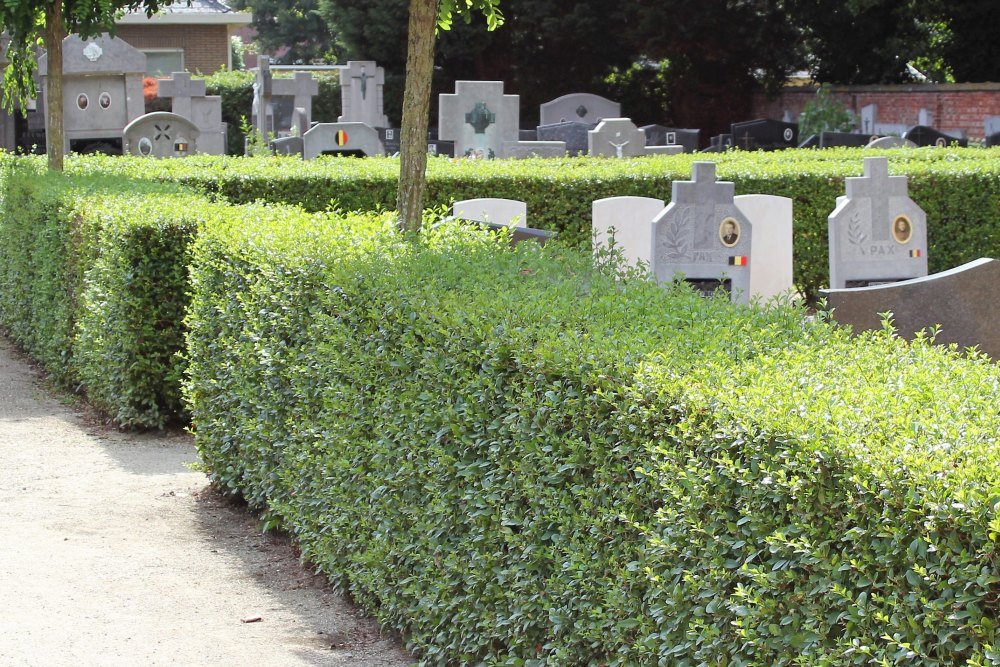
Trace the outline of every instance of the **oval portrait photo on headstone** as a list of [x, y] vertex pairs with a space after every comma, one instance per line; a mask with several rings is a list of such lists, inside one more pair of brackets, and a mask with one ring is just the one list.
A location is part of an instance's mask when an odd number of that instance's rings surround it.
[[731, 217], [727, 217], [721, 223], [719, 229], [719, 236], [721, 243], [725, 246], [730, 248], [735, 246], [739, 242], [741, 231], [739, 222], [735, 219]]
[[81, 93], [77, 98], [76, 102], [78, 109], [82, 110], [86, 110], [89, 105], [89, 99], [87, 95]]
[[103, 109], [108, 109], [111, 105], [111, 95], [107, 92], [102, 92], [99, 97], [99, 106]]
[[892, 231], [893, 237], [896, 242], [901, 244], [905, 244], [909, 242], [912, 236], [913, 228], [910, 219], [904, 215], [899, 215], [893, 220]]

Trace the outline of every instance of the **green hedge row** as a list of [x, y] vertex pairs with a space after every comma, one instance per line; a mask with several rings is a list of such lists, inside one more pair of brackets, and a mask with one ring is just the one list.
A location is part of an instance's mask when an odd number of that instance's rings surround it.
[[[441, 158], [429, 160], [427, 207], [448, 206], [455, 200], [486, 196], [526, 200], [530, 225], [558, 232], [564, 242], [583, 249], [590, 245], [591, 201], [604, 197], [630, 195], [655, 197], [670, 201], [672, 180], [689, 180], [693, 160], [717, 161], [719, 179], [735, 181], [737, 194], [761, 193], [790, 197], [794, 202], [795, 283], [801, 292], [812, 299], [829, 282], [827, 218], [844, 192], [844, 177], [862, 175], [864, 155], [889, 155], [891, 173], [909, 176], [911, 197], [928, 213], [930, 271], [941, 271], [984, 256], [1000, 255], [1000, 149], [946, 149], [867, 151], [858, 148], [754, 153], [739, 152], [618, 160], [584, 158], [479, 162]], [[335, 207], [351, 212], [394, 209], [399, 162], [394, 159], [323, 159], [306, 162], [291, 158], [225, 159], [201, 157], [169, 164], [101, 159], [77, 161], [76, 168], [83, 170], [100, 169], [140, 178], [177, 180], [239, 204], [259, 200], [275, 203], [297, 204], [315, 212]]]
[[131, 427], [157, 427], [184, 418], [179, 386], [184, 363], [178, 355], [183, 343], [183, 318], [188, 299], [189, 246], [199, 224], [217, 214], [222, 207], [208, 204], [202, 195], [184, 193], [169, 184], [125, 183], [105, 177], [64, 177], [59, 174], [40, 172], [33, 161], [6, 161], [3, 182], [3, 205], [0, 227], [0, 325], [60, 383], [72, 389], [85, 391], [89, 399], [119, 424]]
[[383, 218], [326, 214], [291, 216], [262, 207], [253, 216], [209, 226], [195, 243], [186, 394], [197, 429], [197, 445], [211, 477], [293, 532], [307, 556], [386, 622], [403, 630], [424, 664], [567, 665], [985, 665], [998, 663], [998, 452], [1000, 371], [987, 361], [880, 332], [855, 338], [794, 308], [752, 309], [596, 269], [582, 253], [524, 243], [513, 251], [482, 233], [443, 224], [428, 225], [416, 244], [398, 238]]

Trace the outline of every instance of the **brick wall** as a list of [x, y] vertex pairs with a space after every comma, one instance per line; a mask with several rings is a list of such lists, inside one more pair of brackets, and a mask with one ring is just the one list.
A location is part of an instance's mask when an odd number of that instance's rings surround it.
[[118, 25], [116, 35], [139, 50], [152, 49], [183, 49], [185, 69], [189, 71], [210, 74], [228, 65], [230, 48], [228, 26], [222, 25]]
[[[981, 84], [938, 84], [883, 86], [830, 86], [829, 93], [854, 113], [859, 122], [862, 108], [870, 104], [877, 105], [876, 121], [880, 123], [916, 125], [921, 108], [928, 110], [935, 128], [947, 133], [961, 130], [967, 138], [980, 140], [984, 138], [984, 119], [990, 116], [1000, 116], [1000, 84], [985, 83]], [[782, 119], [788, 111], [795, 122], [806, 103], [815, 96], [815, 87], [785, 88], [775, 99], [768, 99], [762, 94], [755, 94], [753, 101], [753, 117]]]

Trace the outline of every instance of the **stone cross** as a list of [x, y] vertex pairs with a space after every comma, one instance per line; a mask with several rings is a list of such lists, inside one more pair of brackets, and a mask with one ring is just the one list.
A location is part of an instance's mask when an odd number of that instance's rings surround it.
[[592, 130], [588, 131], [588, 153], [593, 156], [615, 157], [619, 158], [640, 156], [645, 154], [646, 141], [645, 132], [637, 127], [629, 119], [619, 118], [604, 119]]
[[271, 85], [271, 96], [287, 96], [293, 98], [293, 109], [303, 109], [307, 125], [311, 124], [311, 116], [312, 98], [318, 94], [318, 83], [309, 72], [296, 72], [292, 79], [273, 79]]
[[192, 118], [192, 97], [206, 97], [206, 85], [204, 79], [193, 79], [190, 72], [177, 72], [172, 74], [172, 78], [158, 81], [158, 96], [171, 99], [173, 113], [189, 118]]
[[342, 106], [342, 113], [339, 117], [339, 122], [362, 122], [376, 128], [385, 128], [389, 126], [388, 119], [383, 110], [383, 92], [385, 76], [383, 68], [377, 66], [376, 61], [349, 61], [340, 71]]

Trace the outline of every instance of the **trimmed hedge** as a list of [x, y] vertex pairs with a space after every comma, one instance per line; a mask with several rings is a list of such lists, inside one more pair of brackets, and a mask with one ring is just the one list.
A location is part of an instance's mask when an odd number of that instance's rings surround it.
[[158, 427], [184, 418], [180, 397], [182, 322], [188, 299], [189, 246], [198, 225], [222, 208], [208, 204], [201, 195], [182, 193], [172, 184], [124, 183], [104, 177], [66, 177], [36, 170], [37, 161], [11, 161], [5, 165], [0, 245], [0, 325], [61, 384], [71, 389], [86, 391], [89, 399], [123, 427]]
[[[651, 196], [670, 201], [672, 180], [689, 180], [693, 160], [717, 161], [719, 179], [735, 181], [737, 194], [761, 193], [791, 197], [794, 201], [795, 282], [799, 290], [812, 300], [829, 281], [827, 218], [844, 192], [844, 177], [863, 174], [863, 157], [875, 152], [858, 149], [813, 149], [763, 153], [731, 152], [707, 155], [683, 155], [620, 160], [578, 158], [499, 161], [474, 161], [440, 158], [428, 160], [427, 207], [450, 206], [454, 200], [486, 196], [520, 199], [528, 203], [529, 225], [558, 232], [562, 242], [584, 249], [590, 246], [591, 201], [605, 197], [625, 195]], [[98, 158], [77, 161], [74, 168], [106, 170], [139, 178], [176, 180], [239, 204], [258, 200], [300, 205], [309, 210], [377, 211], [394, 209], [399, 165], [398, 159], [322, 159], [305, 162], [293, 158], [229, 159], [198, 157], [183, 161], [155, 162]], [[911, 197], [928, 213], [930, 271], [941, 271], [984, 256], [1000, 256], [1000, 149], [928, 149], [877, 151], [890, 157], [890, 173], [909, 176]]]
[[402, 629], [425, 664], [582, 665], [841, 665], [862, 664], [984, 665], [997, 663], [998, 555], [997, 368], [986, 360], [879, 332], [858, 338], [792, 308], [754, 309], [595, 270], [583, 254], [525, 244], [512, 251], [485, 234], [448, 225], [429, 225], [416, 244], [403, 241], [381, 218], [284, 215], [262, 208], [253, 216], [208, 227], [195, 243], [187, 395], [197, 427], [197, 444], [212, 480], [268, 512], [268, 521], [291, 530], [307, 556], [386, 622]]

